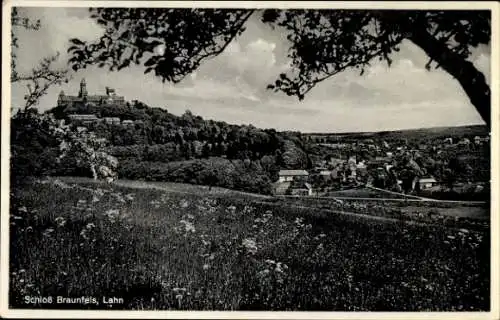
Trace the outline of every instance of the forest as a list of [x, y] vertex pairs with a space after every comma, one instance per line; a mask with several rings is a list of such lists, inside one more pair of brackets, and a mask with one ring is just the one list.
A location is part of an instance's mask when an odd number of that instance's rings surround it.
[[[45, 112], [60, 120], [67, 120], [69, 114], [95, 114], [98, 118], [111, 117], [118, 117], [122, 120], [142, 120], [134, 125], [112, 124], [103, 121], [85, 125], [87, 130], [95, 132], [97, 136], [107, 141], [106, 151], [119, 160], [118, 177], [125, 179], [139, 179], [157, 181], [185, 182], [233, 188], [237, 190], [271, 194], [271, 183], [278, 179], [279, 168], [297, 169], [311, 167], [308, 156], [303, 150], [303, 140], [298, 132], [278, 132], [273, 129], [259, 129], [251, 125], [232, 125], [222, 121], [206, 120], [199, 116], [195, 116], [188, 110], [180, 116], [169, 113], [166, 109], [150, 107], [139, 101], [134, 101], [123, 106], [112, 105], [78, 104], [56, 107]], [[37, 128], [32, 131], [22, 116], [12, 118], [12, 151], [17, 160], [12, 164], [20, 169], [15, 172], [29, 172], [35, 175], [90, 176], [89, 169], [74, 157], [67, 157], [59, 161], [55, 161], [59, 145], [50, 135], [46, 135]]]

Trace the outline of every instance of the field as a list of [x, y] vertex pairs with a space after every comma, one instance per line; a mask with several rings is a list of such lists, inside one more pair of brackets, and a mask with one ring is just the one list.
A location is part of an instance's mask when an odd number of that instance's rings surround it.
[[406, 196], [402, 194], [398, 195], [373, 189], [367, 188], [355, 188], [353, 189], [342, 190], [336, 191], [328, 192], [327, 196], [334, 197], [342, 197], [365, 198], [399, 198], [397, 199], [414, 198], [411, 196]]
[[[249, 195], [220, 192], [203, 187], [150, 188], [144, 186], [135, 188], [82, 181], [71, 183], [54, 180], [46, 180], [31, 184], [11, 194], [10, 294], [8, 303], [14, 308], [34, 308], [24, 303], [23, 296], [30, 295], [122, 297], [124, 304], [105, 305], [89, 304], [83, 308], [203, 310], [229, 310], [420, 311], [489, 310], [490, 256], [490, 229], [481, 231], [451, 229], [436, 225], [422, 226], [390, 221], [367, 219], [353, 215], [329, 214], [319, 208], [306, 209], [293, 205], [267, 203]], [[46, 304], [37, 306], [46, 308], [83, 307], [79, 306]]]

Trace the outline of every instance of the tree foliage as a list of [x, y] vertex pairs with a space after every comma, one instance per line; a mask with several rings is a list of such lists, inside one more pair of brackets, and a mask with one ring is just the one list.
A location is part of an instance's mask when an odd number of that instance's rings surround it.
[[244, 10], [229, 10], [209, 9], [205, 10], [187, 9], [131, 8], [126, 9], [110, 8], [91, 8], [91, 16], [97, 23], [105, 28], [105, 33], [97, 42], [87, 44], [78, 39], [70, 39], [73, 45], [68, 49], [72, 54], [70, 61], [74, 70], [86, 67], [89, 64], [96, 64], [101, 67], [107, 66], [111, 70], [120, 70], [128, 66], [132, 63], [141, 64], [145, 67], [145, 74], [152, 71], [164, 81], [179, 82], [187, 75], [196, 70], [204, 59], [215, 56], [222, 52], [231, 41], [244, 30], [244, 23], [249, 17], [252, 11]]
[[38, 176], [48, 173], [54, 162], [58, 162], [70, 153], [79, 163], [89, 167], [95, 179], [100, 178], [114, 179], [116, 175], [117, 160], [104, 151], [104, 141], [91, 132], [79, 131], [58, 121], [49, 113], [41, 114], [35, 107], [42, 96], [46, 94], [50, 87], [61, 84], [68, 81], [68, 71], [64, 69], [57, 70], [53, 68], [53, 64], [58, 58], [58, 54], [41, 59], [38, 66], [34, 68], [28, 73], [22, 74], [17, 71], [17, 58], [16, 51], [19, 47], [18, 38], [15, 31], [19, 28], [37, 31], [41, 25], [39, 20], [34, 22], [28, 18], [20, 15], [17, 9], [13, 7], [11, 15], [12, 21], [11, 45], [12, 49], [11, 78], [12, 83], [26, 83], [28, 91], [24, 98], [25, 102], [24, 108], [18, 110], [11, 118], [11, 181], [17, 183], [27, 176]]
[[14, 181], [22, 179], [27, 176], [39, 176], [47, 174], [66, 158], [71, 158], [76, 160], [75, 166], [87, 168], [94, 179], [116, 179], [117, 159], [107, 153], [107, 141], [86, 130], [76, 130], [70, 126], [56, 120], [52, 115], [47, 113], [43, 114], [38, 113], [37, 109], [29, 109], [27, 110], [20, 110], [11, 118], [11, 176]]
[[458, 81], [486, 123], [490, 125], [490, 91], [483, 74], [467, 59], [471, 53], [471, 48], [490, 43], [491, 16], [489, 11], [470, 10], [466, 11], [450, 10], [421, 11], [415, 10], [261, 10], [170, 9], [166, 8], [91, 8], [91, 15], [100, 25], [106, 28], [105, 34], [96, 41], [89, 43], [76, 39], [71, 40], [73, 44], [69, 50], [72, 54], [70, 62], [75, 70], [93, 63], [116, 71], [128, 66], [133, 62], [145, 66], [145, 72], [153, 71], [165, 81], [179, 82], [188, 74], [196, 70], [204, 59], [215, 56], [222, 52], [231, 41], [244, 30], [245, 21], [255, 12], [259, 14], [262, 22], [281, 29], [286, 34], [290, 44], [288, 56], [291, 60], [291, 68], [285, 73], [280, 74], [274, 83], [267, 85], [270, 89], [303, 99], [307, 93], [319, 83], [349, 68], [359, 69], [361, 75], [374, 60], [385, 60], [390, 66], [393, 53], [398, 51], [403, 40], [410, 41], [422, 49], [430, 58], [425, 68], [442, 68]]
[[45, 95], [50, 87], [61, 84], [69, 81], [69, 75], [68, 70], [62, 69], [57, 69], [53, 68], [53, 64], [59, 57], [59, 53], [48, 57], [41, 59], [38, 65], [32, 69], [29, 73], [19, 73], [17, 67], [17, 51], [19, 48], [19, 40], [16, 32], [19, 28], [29, 30], [36, 31], [40, 29], [41, 25], [40, 20], [33, 21], [30, 19], [19, 14], [17, 8], [12, 8], [11, 21], [12, 26], [11, 33], [11, 83], [21, 83], [25, 84], [27, 88], [27, 92], [24, 97], [25, 103], [24, 108], [28, 109], [37, 105], [41, 97]]

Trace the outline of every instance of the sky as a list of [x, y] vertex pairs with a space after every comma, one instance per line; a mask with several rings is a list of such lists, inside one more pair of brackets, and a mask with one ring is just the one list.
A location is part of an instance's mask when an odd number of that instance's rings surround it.
[[[287, 40], [278, 28], [274, 30], [259, 21], [259, 16], [254, 14], [246, 23], [246, 31], [229, 45], [222, 54], [204, 62], [198, 70], [176, 85], [163, 82], [152, 74], [145, 75], [143, 67], [135, 66], [115, 72], [93, 67], [73, 72], [71, 82], [51, 89], [41, 100], [37, 108], [43, 111], [55, 106], [59, 92], [63, 89], [67, 95], [77, 95], [81, 79], [85, 77], [89, 94], [104, 94], [106, 86], [112, 87], [127, 100], [139, 100], [153, 107], [165, 108], [171, 113], [179, 115], [188, 109], [195, 114], [207, 119], [219, 120], [237, 124], [251, 124], [257, 127], [308, 132], [335, 132], [380, 131], [428, 127], [468, 125], [484, 123], [457, 81], [442, 70], [427, 71], [424, 67], [428, 59], [422, 50], [409, 42], [403, 42], [400, 51], [392, 56], [394, 61], [390, 69], [385, 62], [374, 62], [362, 77], [356, 71], [345, 71], [321, 83], [311, 90], [303, 101], [265, 89], [287, 68]], [[20, 14], [41, 20], [42, 28], [37, 31], [18, 31], [20, 47], [18, 54], [18, 68], [20, 72], [31, 70], [42, 58], [59, 52], [60, 56], [56, 66], [67, 67], [69, 39], [74, 37], [89, 41], [97, 39], [104, 31], [89, 17], [87, 8], [20, 8]], [[490, 82], [490, 46], [480, 46], [469, 58]], [[12, 85], [12, 107], [22, 106], [26, 86]]]

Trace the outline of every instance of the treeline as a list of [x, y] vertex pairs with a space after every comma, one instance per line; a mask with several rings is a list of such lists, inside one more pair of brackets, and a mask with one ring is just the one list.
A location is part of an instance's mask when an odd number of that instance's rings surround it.
[[[302, 140], [299, 132], [278, 132], [273, 129], [260, 129], [250, 125], [233, 125], [222, 121], [206, 120], [199, 116], [195, 116], [188, 109], [182, 116], [177, 116], [170, 113], [165, 109], [150, 107], [139, 101], [134, 101], [123, 106], [115, 105], [98, 106], [94, 104], [78, 104], [68, 107], [57, 107], [49, 111], [59, 119], [66, 119], [69, 114], [94, 114], [99, 117], [118, 117], [122, 120], [141, 120], [133, 125], [113, 124], [102, 122], [87, 125], [89, 129], [109, 141], [112, 146], [130, 147], [119, 152], [124, 157], [135, 157], [137, 145], [150, 146], [164, 155], [168, 154], [168, 161], [224, 156], [230, 159], [243, 159], [257, 160], [267, 155], [275, 156], [278, 161], [277, 165], [289, 168], [305, 168], [308, 164], [307, 156], [302, 149]], [[130, 149], [130, 155], [125, 154]]]
[[168, 162], [158, 162], [126, 160], [120, 163], [118, 175], [133, 180], [162, 181], [177, 182], [222, 187], [237, 190], [265, 194], [272, 194], [272, 177], [277, 175], [277, 170], [271, 165], [267, 166], [262, 166], [259, 160], [255, 161], [248, 160], [231, 160], [220, 158], [211, 158], [207, 159], [199, 159], [186, 161]]

